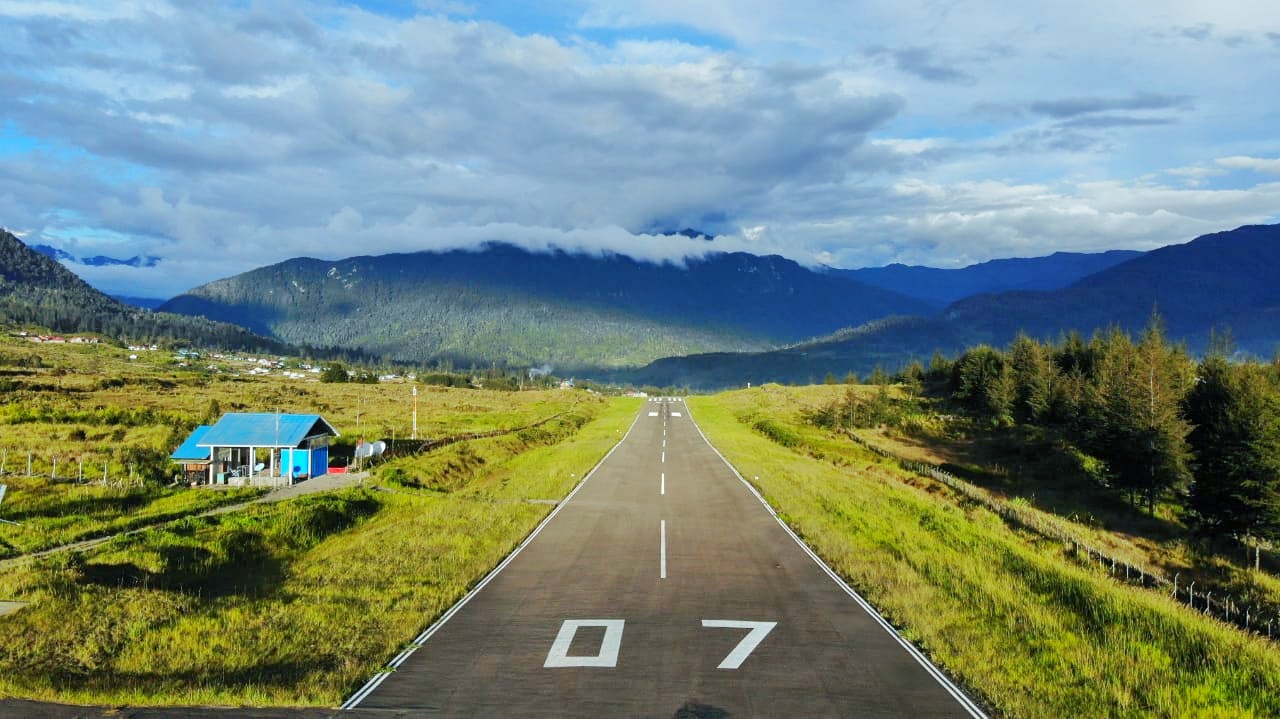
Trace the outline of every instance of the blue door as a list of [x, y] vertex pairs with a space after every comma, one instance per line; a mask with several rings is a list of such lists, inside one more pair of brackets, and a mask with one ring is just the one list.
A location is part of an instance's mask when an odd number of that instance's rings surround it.
[[319, 476], [327, 474], [328, 466], [328, 446], [315, 447], [310, 453], [311, 465], [309, 469], [311, 476]]

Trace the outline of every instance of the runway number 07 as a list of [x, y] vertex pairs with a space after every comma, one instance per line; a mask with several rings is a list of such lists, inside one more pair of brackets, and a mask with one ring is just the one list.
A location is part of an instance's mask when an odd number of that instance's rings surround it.
[[[620, 649], [625, 620], [565, 620], [562, 625], [544, 663], [544, 668], [585, 667], [616, 667]], [[705, 628], [747, 629], [748, 633], [720, 663], [716, 668], [734, 670], [739, 668], [778, 623], [773, 621], [704, 620], [700, 623]], [[578, 630], [583, 627], [602, 627], [605, 632], [599, 649], [595, 655], [571, 656], [568, 653]]]

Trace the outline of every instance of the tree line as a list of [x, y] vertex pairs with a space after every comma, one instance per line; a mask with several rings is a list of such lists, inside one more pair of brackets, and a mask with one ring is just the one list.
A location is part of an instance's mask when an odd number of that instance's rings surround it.
[[1087, 341], [1076, 332], [1055, 343], [1044, 343], [1023, 334], [1004, 350], [984, 345], [970, 348], [953, 360], [935, 356], [927, 369], [917, 363], [900, 374], [907, 383], [930, 382], [972, 416], [999, 425], [1022, 423], [1051, 429], [1080, 449], [1093, 464], [1096, 476], [1134, 501], [1141, 497], [1150, 513], [1160, 499], [1174, 497], [1194, 529], [1209, 537], [1280, 538], [1280, 362], [1233, 361], [1229, 337], [1215, 335], [1205, 356], [1195, 360], [1182, 345], [1167, 341], [1159, 316], [1155, 316], [1136, 339], [1118, 328], [1096, 333]]

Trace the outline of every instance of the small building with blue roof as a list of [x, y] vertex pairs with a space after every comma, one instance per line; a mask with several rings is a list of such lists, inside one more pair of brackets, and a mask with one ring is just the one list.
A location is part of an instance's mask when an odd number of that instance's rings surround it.
[[184, 465], [190, 478], [197, 472], [210, 484], [263, 485], [289, 484], [297, 480], [326, 474], [328, 470], [328, 450], [331, 439], [340, 436], [337, 430], [321, 416], [309, 414], [259, 413], [228, 413], [211, 426], [201, 426], [171, 455], [171, 459]]
[[210, 449], [197, 445], [211, 427], [208, 425], [200, 425], [192, 433], [170, 456], [171, 460], [183, 465], [186, 481], [193, 484], [205, 483], [209, 475], [209, 466], [211, 462]]

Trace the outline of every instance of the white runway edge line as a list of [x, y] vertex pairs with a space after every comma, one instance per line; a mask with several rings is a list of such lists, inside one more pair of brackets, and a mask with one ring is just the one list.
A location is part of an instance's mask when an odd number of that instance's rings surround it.
[[627, 432], [585, 476], [542, 522], [538, 524], [522, 543], [460, 600], [451, 607], [435, 622], [426, 629], [404, 650], [394, 658], [340, 706], [340, 710], [353, 710], [366, 698], [395, 670], [443, 626], [525, 549], [609, 458], [627, 439], [640, 419], [638, 414]]
[[708, 439], [690, 413], [689, 418], [704, 441], [742, 483], [757, 499], [782, 528], [825, 573], [887, 632], [975, 719], [989, 719], [982, 709], [911, 643], [902, 637], [892, 625], [868, 602], [851, 587], [795, 534], [763, 497], [741, 474]]

